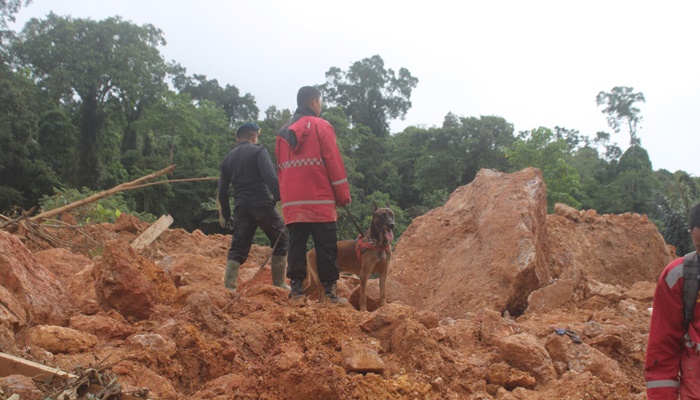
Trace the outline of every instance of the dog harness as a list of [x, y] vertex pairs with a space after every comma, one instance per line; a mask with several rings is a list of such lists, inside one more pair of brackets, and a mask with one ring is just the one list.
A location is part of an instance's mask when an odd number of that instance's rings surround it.
[[363, 240], [363, 235], [358, 235], [358, 237], [355, 241], [355, 251], [358, 262], [359, 260], [360, 262], [362, 253], [368, 250], [385, 251], [389, 251], [391, 248], [391, 244], [389, 243], [384, 246], [377, 246], [372, 240], [366, 241]]

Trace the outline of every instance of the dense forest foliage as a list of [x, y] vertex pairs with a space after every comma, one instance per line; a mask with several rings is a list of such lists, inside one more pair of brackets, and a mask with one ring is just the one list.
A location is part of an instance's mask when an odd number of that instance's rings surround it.
[[[166, 42], [160, 29], [148, 24], [140, 26], [116, 17], [98, 21], [49, 14], [45, 19], [32, 19], [18, 32], [9, 31], [7, 23], [23, 4], [22, 0], [0, 1], [0, 196], [0, 212], [9, 216], [37, 205], [48, 209], [177, 163], [177, 168], [170, 179], [218, 176], [220, 160], [235, 144], [235, 126], [246, 121], [256, 121], [262, 128], [261, 142], [274, 158], [274, 134], [290, 117], [292, 110], [270, 107], [261, 113], [252, 93], [241, 94], [234, 84], [220, 84], [217, 79], [193, 73], [174, 62], [166, 63], [158, 48]], [[471, 182], [482, 167], [511, 173], [532, 165], [543, 171], [550, 209], [557, 202], [602, 213], [646, 213], [655, 221], [668, 242], [677, 246], [679, 255], [692, 249], [685, 227], [687, 212], [698, 199], [698, 179], [683, 171], [654, 170], [637, 132], [642, 119], [637, 105], [646, 99], [630, 87], [617, 87], [592, 95], [613, 132], [628, 132], [631, 145], [623, 152], [606, 131], [589, 138], [572, 127], [538, 127], [517, 133], [504, 116], [463, 116], [450, 112], [439, 127], [409, 127], [401, 132], [390, 132], [390, 121], [404, 117], [411, 107], [411, 93], [420, 81], [405, 68], [389, 69], [378, 54], [353, 63], [345, 69], [332, 65], [317, 84], [324, 96], [324, 117], [334, 125], [354, 197], [349, 210], [367, 227], [372, 203], [391, 206], [396, 212], [399, 234], [413, 218], [443, 204], [454, 189]], [[180, 228], [218, 232], [214, 198], [215, 180], [158, 185], [123, 193], [96, 206], [81, 222], [109, 220], [122, 211], [148, 218], [169, 212]], [[355, 237], [356, 230], [347, 215], [341, 211], [339, 225], [341, 238]]]

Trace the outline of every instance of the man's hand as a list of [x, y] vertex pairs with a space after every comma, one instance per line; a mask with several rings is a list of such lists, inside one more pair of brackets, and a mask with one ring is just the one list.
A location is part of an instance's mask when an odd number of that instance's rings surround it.
[[224, 229], [231, 231], [233, 230], [234, 221], [232, 216], [226, 220], [224, 225]]

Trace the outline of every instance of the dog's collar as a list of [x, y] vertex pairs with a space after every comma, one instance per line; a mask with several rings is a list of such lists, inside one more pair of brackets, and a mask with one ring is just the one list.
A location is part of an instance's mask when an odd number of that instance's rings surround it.
[[385, 248], [390, 247], [391, 243], [387, 239], [385, 243], [377, 243], [368, 232], [366, 235], [360, 235], [360, 238], [363, 238], [364, 241], [377, 248]]

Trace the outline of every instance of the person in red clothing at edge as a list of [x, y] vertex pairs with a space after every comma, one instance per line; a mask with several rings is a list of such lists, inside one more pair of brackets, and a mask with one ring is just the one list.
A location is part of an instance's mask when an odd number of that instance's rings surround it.
[[297, 93], [297, 108], [290, 122], [278, 131], [276, 139], [276, 148], [282, 212], [289, 232], [289, 244], [287, 276], [291, 282], [290, 298], [293, 306], [303, 306], [307, 303], [302, 283], [306, 277], [306, 244], [310, 234], [313, 239], [317, 257], [317, 267], [319, 279], [323, 283], [324, 294], [331, 304], [346, 304], [347, 300], [337, 296], [336, 284], [339, 277], [339, 271], [335, 262], [337, 251], [337, 215], [336, 206], [347, 206], [351, 200], [345, 167], [338, 148], [334, 130], [330, 123], [319, 117], [322, 109], [321, 94], [317, 88], [305, 85]]
[[[680, 396], [681, 400], [700, 399], [700, 307], [695, 307], [693, 317], [686, 332], [684, 326], [683, 283], [683, 256], [667, 265], [661, 275], [655, 291], [646, 357], [645, 372], [647, 399], [652, 400], [677, 400]], [[696, 250], [694, 256], [700, 251], [700, 204], [696, 204], [689, 213], [689, 231]]]

